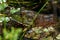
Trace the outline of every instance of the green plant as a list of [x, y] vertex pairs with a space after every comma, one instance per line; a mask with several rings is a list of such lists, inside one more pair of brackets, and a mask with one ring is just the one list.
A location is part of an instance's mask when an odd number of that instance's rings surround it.
[[0, 11], [4, 10], [8, 5], [6, 2], [6, 0], [0, 0]]
[[10, 11], [11, 14], [13, 14], [21, 10], [19, 9], [21, 8], [14, 9], [16, 8], [12, 8]]
[[2, 40], [2, 37], [0, 35], [0, 40]]
[[17, 40], [18, 39], [18, 35], [22, 33], [22, 29], [20, 28], [16, 28], [16, 30], [13, 26], [11, 29], [11, 31], [8, 31], [5, 27], [3, 30], [4, 40]]

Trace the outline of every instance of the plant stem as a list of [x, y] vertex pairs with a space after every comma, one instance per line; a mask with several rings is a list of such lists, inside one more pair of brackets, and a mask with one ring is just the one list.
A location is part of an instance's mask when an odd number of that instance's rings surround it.
[[5, 17], [3, 22], [4, 24], [4, 28], [6, 28], [6, 22]]
[[33, 20], [32, 21], [32, 22], [28, 27], [26, 31], [25, 30], [23, 34], [20, 39], [21, 40], [22, 40], [22, 39], [26, 32], [31, 26], [34, 22], [34, 21], [38, 15], [44, 8], [47, 4], [48, 2], [48, 0], [38, 12], [35, 16]]

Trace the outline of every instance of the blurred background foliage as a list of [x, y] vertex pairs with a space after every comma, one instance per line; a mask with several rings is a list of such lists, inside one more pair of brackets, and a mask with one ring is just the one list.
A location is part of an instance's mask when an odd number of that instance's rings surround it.
[[[10, 16], [13, 16], [8, 18], [8, 17], [6, 17], [5, 15], [2, 17], [0, 16], [0, 21], [2, 25], [2, 21], [4, 25], [3, 26], [4, 26], [4, 29], [3, 29], [3, 35], [5, 36], [3, 37], [5, 40], [17, 40], [18, 39], [18, 35], [20, 36], [19, 33], [22, 33], [23, 32], [23, 35], [21, 36], [21, 40], [23, 37], [22, 36], [24, 36], [25, 31], [22, 30], [21, 28], [14, 28], [16, 24], [15, 24], [15, 20], [17, 20], [18, 22], [23, 20], [21, 20], [21, 17], [19, 15], [15, 15], [14, 13], [19, 12], [20, 13], [19, 11], [20, 11], [20, 9], [21, 7], [25, 7], [26, 9], [29, 9], [29, 10], [39, 11], [38, 13], [40, 13], [40, 12], [42, 10], [42, 11], [45, 11], [43, 13], [46, 12], [46, 13], [51, 13], [51, 11], [54, 11], [54, 14], [55, 14], [55, 10], [51, 10], [57, 7], [52, 8], [50, 8], [51, 7], [51, 4], [48, 3], [47, 6], [45, 5], [44, 7], [43, 4], [45, 4], [46, 1], [48, 0], [0, 0], [0, 13], [5, 13], [6, 12], [6, 7], [10, 6], [11, 9], [8, 8], [8, 10], [7, 10], [7, 14], [11, 13], [11, 15]], [[15, 19], [14, 21], [11, 21], [14, 22], [13, 24], [14, 24], [14, 27], [13, 26], [9, 26], [11, 27], [10, 30], [8, 30], [6, 29], [6, 24], [8, 24], [7, 21], [11, 20], [9, 18]], [[52, 7], [55, 6], [53, 3]], [[17, 25], [21, 25], [17, 23], [16, 21]], [[26, 19], [25, 16], [22, 15]], [[2, 40], [0, 36], [0, 40]], [[55, 2], [57, 2], [59, 1], [60, 2], [59, 0]], [[43, 8], [40, 10], [41, 7]], [[26, 23], [27, 21], [24, 20]], [[30, 17], [32, 14], [30, 14]], [[29, 30], [29, 28], [27, 28]], [[6, 1], [8, 1], [6, 2]], [[47, 11], [49, 11], [47, 12]], [[0, 15], [2, 15], [0, 14]], [[13, 34], [15, 34], [13, 35]], [[51, 1], [51, 0], [50, 0]], [[43, 6], [43, 7], [42, 6]], [[46, 7], [45, 7], [46, 6]], [[12, 7], [13, 7], [13, 8]], [[44, 8], [44, 9], [43, 9]], [[45, 9], [46, 8], [46, 9]], [[47, 10], [46, 10], [47, 9]], [[40, 11], [39, 11], [40, 10]], [[5, 12], [4, 12], [5, 11]], [[33, 20], [32, 20], [33, 21]], [[33, 25], [33, 24], [32, 24]], [[19, 26], [20, 27], [20, 26]], [[22, 27], [23, 28], [23, 27]], [[15, 38], [16, 38], [16, 39]], [[47, 40], [48, 40], [48, 39]]]
[[27, 8], [25, 9], [33, 9], [39, 6], [41, 9], [42, 5], [47, 1], [45, 0], [7, 0], [7, 2], [10, 6], [21, 7], [22, 6]]

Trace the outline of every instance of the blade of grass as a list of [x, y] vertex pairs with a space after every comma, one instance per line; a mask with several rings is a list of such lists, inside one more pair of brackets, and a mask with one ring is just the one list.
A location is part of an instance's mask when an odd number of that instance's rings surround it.
[[34, 21], [39, 14], [44, 8], [48, 2], [48, 0], [39, 11], [35, 16], [34, 19], [33, 19], [31, 24], [29, 25], [32, 25]]
[[4, 22], [4, 28], [6, 28], [6, 19], [4, 18], [3, 24]]
[[[27, 31], [29, 29], [34, 22], [34, 21], [38, 15], [44, 8], [47, 4], [49, 2], [47, 1], [39, 11], [35, 16], [33, 20], [32, 19], [32, 23], [28, 26]], [[23, 34], [20, 38], [20, 40], [22, 40], [23, 36], [24, 36], [26, 32], [25, 30]]]

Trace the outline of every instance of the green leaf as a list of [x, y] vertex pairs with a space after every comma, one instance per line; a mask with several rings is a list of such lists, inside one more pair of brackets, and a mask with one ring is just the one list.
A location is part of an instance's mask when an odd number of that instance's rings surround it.
[[6, 2], [8, 0], [3, 0], [3, 2]]
[[0, 11], [4, 10], [8, 5], [6, 3], [2, 3], [1, 5], [0, 3]]
[[10, 13], [13, 14], [19, 11], [20, 9], [19, 8], [17, 9], [14, 8], [10, 10]]
[[7, 22], [11, 20], [7, 17], [0, 17], [0, 22], [6, 21]]
[[2, 37], [0, 35], [0, 40], [2, 40]]
[[0, 3], [6, 2], [8, 0], [0, 0]]
[[17, 40], [18, 39], [18, 35], [23, 32], [22, 31], [22, 30], [23, 29], [19, 28], [17, 30], [16, 28], [14, 35], [13, 40]]

